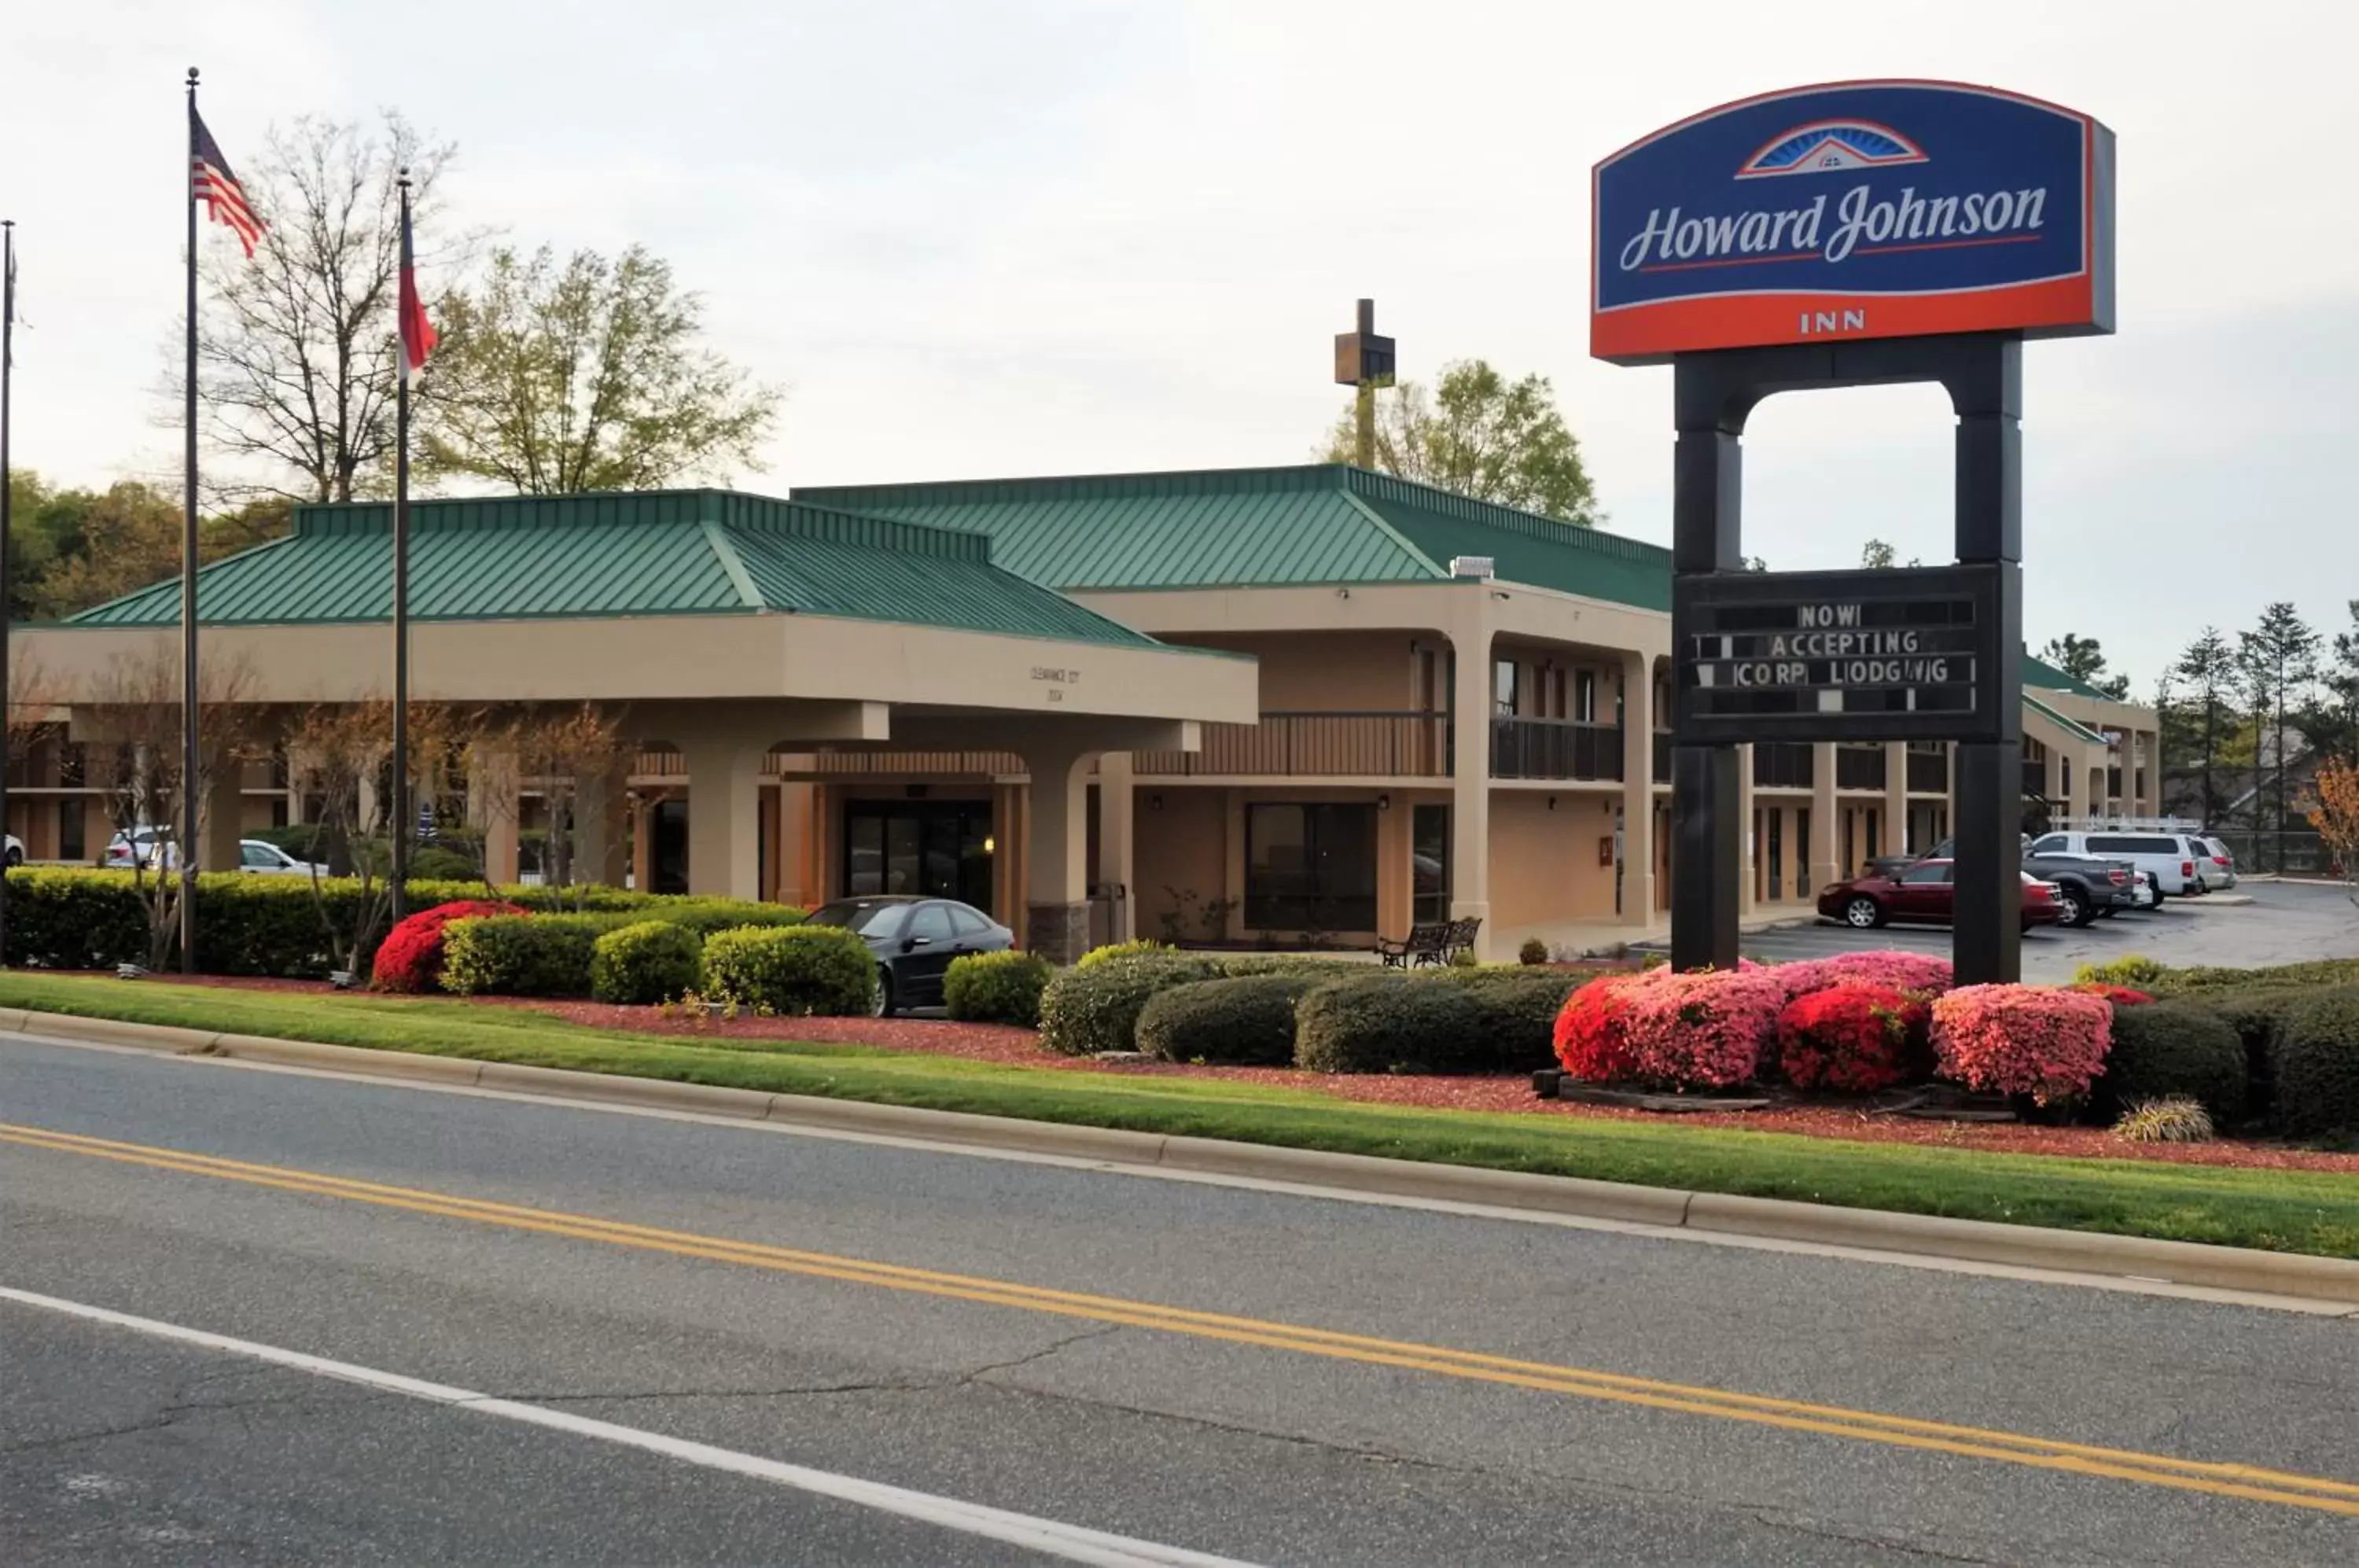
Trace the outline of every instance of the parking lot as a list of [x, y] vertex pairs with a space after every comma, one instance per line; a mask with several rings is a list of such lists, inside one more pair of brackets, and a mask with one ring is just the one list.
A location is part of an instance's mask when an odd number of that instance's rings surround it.
[[[2123, 914], [2079, 930], [2036, 928], [2023, 938], [2023, 979], [2035, 982], [2068, 982], [2079, 965], [2138, 953], [2174, 966], [2197, 964], [2260, 965], [2328, 957], [2359, 957], [2359, 910], [2340, 887], [2246, 882], [2233, 893], [2169, 901], [2160, 911]], [[1890, 926], [1881, 930], [1857, 931], [1829, 921], [1795, 923], [1745, 934], [1742, 953], [1766, 964], [1811, 958], [1845, 951], [1895, 948], [1947, 954], [1951, 934], [1946, 927]]]

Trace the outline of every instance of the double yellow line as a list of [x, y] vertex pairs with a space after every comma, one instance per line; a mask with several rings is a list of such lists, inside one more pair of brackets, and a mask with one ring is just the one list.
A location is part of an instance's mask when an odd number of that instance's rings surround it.
[[2043, 1469], [2359, 1517], [2359, 1485], [2234, 1464], [2208, 1463], [1694, 1386], [1083, 1293], [717, 1237], [0, 1122], [0, 1142], [556, 1236], [1415, 1372]]

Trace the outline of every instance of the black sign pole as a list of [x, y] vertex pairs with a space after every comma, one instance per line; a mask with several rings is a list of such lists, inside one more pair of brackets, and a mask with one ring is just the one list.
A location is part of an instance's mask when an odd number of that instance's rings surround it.
[[1955, 545], [1959, 563], [1996, 567], [1993, 632], [1984, 641], [2007, 666], [1983, 682], [1984, 690], [2005, 692], [1995, 714], [1996, 738], [1964, 739], [1958, 744], [1953, 964], [1960, 985], [2017, 982], [2021, 974], [2021, 717], [2019, 658], [2022, 646], [2021, 567], [2021, 343], [2012, 336], [1948, 339], [1955, 361], [1946, 380], [1957, 415]]
[[[1740, 893], [1745, 831], [1741, 806], [1740, 752], [1733, 744], [1701, 744], [1686, 716], [1690, 705], [1682, 692], [1675, 695], [1675, 726], [1672, 748], [1671, 935], [1673, 965], [1680, 970], [1735, 968], [1739, 959]], [[1732, 356], [1697, 354], [1676, 359], [1674, 389], [1677, 432], [1674, 455], [1673, 568], [1675, 582], [1741, 571], [1741, 434], [1751, 399], [1729, 398], [1723, 367]], [[1676, 660], [1692, 658], [1694, 627], [1682, 614], [1683, 596], [1675, 592], [1672, 632]]]

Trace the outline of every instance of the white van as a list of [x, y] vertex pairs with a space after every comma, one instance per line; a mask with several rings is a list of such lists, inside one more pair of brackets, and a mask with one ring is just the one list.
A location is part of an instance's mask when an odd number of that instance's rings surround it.
[[2159, 908], [2167, 897], [2186, 897], [2208, 891], [2201, 872], [2210, 864], [2211, 852], [2196, 839], [2182, 833], [2125, 831], [2054, 833], [2040, 837], [2031, 845], [2031, 853], [2125, 860], [2152, 877], [2156, 893], [2155, 907]]

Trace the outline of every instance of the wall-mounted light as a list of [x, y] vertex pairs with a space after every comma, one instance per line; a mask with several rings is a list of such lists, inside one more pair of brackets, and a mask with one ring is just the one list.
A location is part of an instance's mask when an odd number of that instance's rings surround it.
[[1350, 590], [1346, 587], [1340, 587], [1335, 591], [1339, 599], [1348, 600], [1351, 596]]
[[1550, 795], [1546, 798], [1546, 809], [1552, 811], [1557, 809], [1558, 798], [1554, 795]]
[[1162, 811], [1164, 805], [1163, 797], [1158, 793], [1148, 795], [1148, 809], [1152, 811]]
[[1614, 810], [1614, 803], [1610, 800], [1601, 800], [1601, 809], [1607, 815], [1612, 815]]
[[987, 855], [995, 854], [995, 837], [987, 834], [983, 843], [983, 851]]
[[1380, 793], [1376, 799], [1377, 809], [1381, 811], [1388, 811], [1390, 807], [1390, 798], [1388, 793]]

